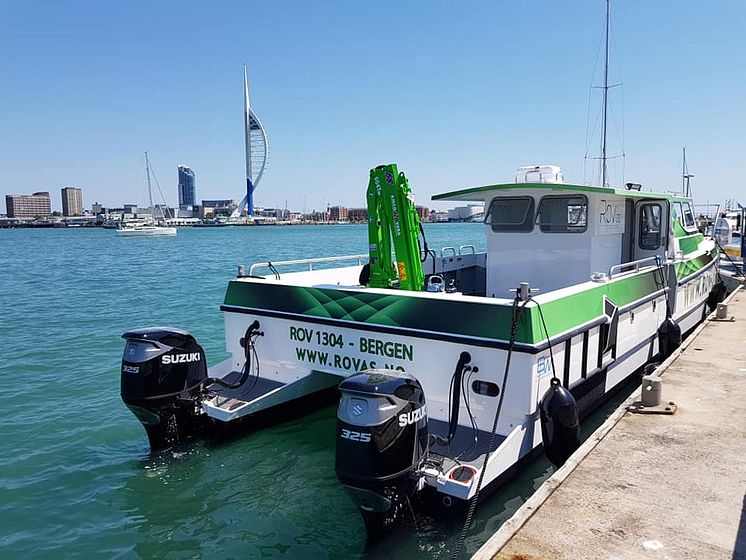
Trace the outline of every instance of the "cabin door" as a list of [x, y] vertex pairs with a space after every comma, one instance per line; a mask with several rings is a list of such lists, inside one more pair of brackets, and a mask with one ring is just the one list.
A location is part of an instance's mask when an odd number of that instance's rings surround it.
[[635, 215], [632, 244], [633, 260], [638, 260], [654, 256], [660, 256], [662, 261], [668, 244], [669, 222], [670, 210], [668, 201], [664, 199], [652, 199], [635, 202]]

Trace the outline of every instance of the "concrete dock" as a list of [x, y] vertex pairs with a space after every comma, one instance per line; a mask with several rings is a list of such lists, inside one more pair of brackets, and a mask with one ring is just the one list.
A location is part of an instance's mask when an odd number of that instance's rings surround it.
[[674, 415], [632, 414], [625, 408], [641, 398], [637, 390], [583, 445], [567, 464], [557, 471], [475, 555], [474, 560], [603, 559], [746, 559], [746, 293], [740, 289], [728, 299], [730, 321], [710, 321], [688, 338], [681, 350], [662, 365], [663, 401], [674, 401], [679, 407]]

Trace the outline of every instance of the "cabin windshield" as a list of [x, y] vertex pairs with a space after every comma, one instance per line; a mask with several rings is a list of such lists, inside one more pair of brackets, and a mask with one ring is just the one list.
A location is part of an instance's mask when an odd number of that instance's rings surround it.
[[529, 232], [533, 231], [534, 225], [534, 199], [528, 195], [521, 197], [497, 197], [492, 200], [488, 211], [485, 217], [485, 223], [489, 223], [493, 232]]
[[582, 195], [564, 196], [542, 196], [539, 207], [537, 220], [540, 226], [540, 230], [545, 233], [581, 233], [587, 230], [587, 197]]

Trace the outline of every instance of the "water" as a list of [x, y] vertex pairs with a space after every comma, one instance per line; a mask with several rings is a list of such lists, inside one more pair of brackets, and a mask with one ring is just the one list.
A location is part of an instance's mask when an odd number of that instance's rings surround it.
[[[0, 558], [270, 558], [286, 555], [291, 558], [449, 558], [463, 521], [418, 513], [416, 526], [411, 522], [376, 545], [367, 546], [364, 528], [356, 510], [336, 481], [333, 468], [335, 408], [330, 406], [299, 419], [225, 441], [204, 441], [151, 455], [143, 428], [119, 400], [119, 371], [122, 348], [121, 332], [142, 326], [167, 325], [191, 331], [205, 348], [211, 365], [225, 358], [221, 304], [227, 280], [234, 277], [238, 263], [363, 253], [367, 246], [366, 226], [295, 226], [277, 227], [180, 229], [176, 238], [118, 238], [112, 230], [0, 230], [0, 404], [2, 411], [0, 474]], [[465, 552], [474, 552], [554, 470], [543, 457], [529, 464], [516, 478], [481, 505], [466, 543]], [[475, 224], [430, 224], [426, 228], [431, 247], [470, 244], [484, 250], [483, 228]], [[587, 433], [604, 418], [601, 413], [584, 425]]]

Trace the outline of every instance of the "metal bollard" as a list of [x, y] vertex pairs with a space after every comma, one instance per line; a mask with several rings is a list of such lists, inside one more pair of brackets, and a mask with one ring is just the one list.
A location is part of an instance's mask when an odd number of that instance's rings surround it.
[[659, 376], [653, 375], [647, 375], [642, 378], [641, 404], [645, 407], [655, 407], [660, 405], [662, 400], [662, 382]]
[[728, 318], [728, 304], [724, 303], [719, 303], [717, 304], [716, 313], [716, 319], [723, 320]]

